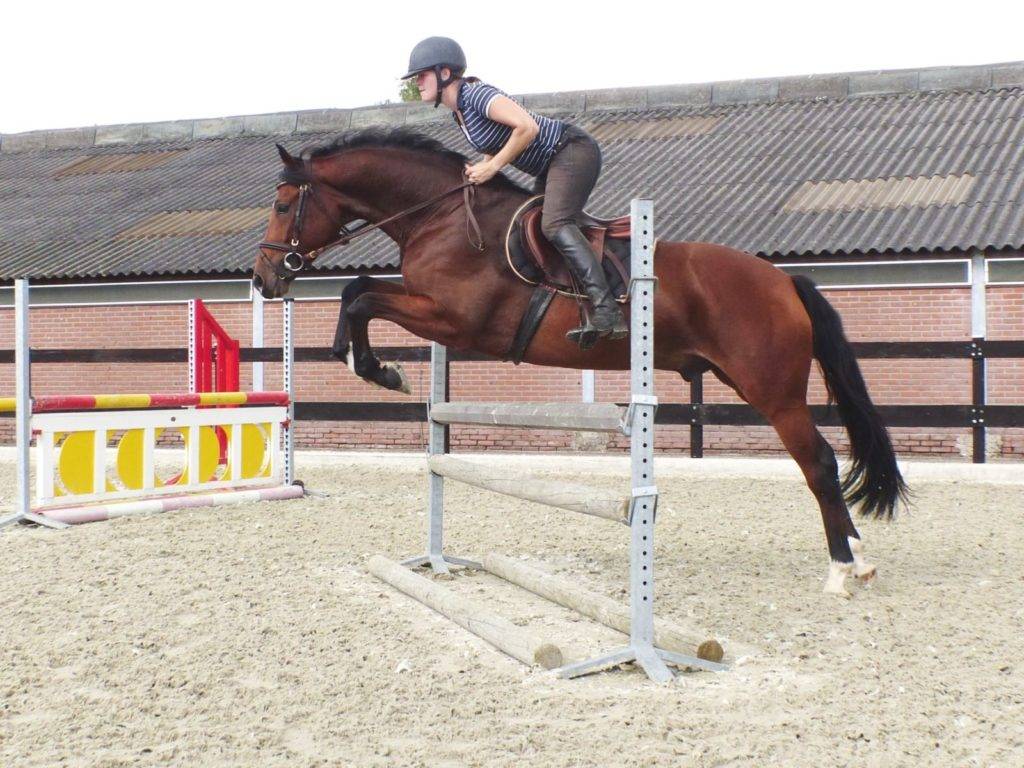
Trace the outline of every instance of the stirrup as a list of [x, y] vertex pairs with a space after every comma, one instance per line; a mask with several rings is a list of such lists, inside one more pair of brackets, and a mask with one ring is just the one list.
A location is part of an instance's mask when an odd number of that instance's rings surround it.
[[599, 329], [592, 323], [592, 308], [587, 304], [580, 302], [579, 306], [580, 310], [580, 326], [567, 332], [566, 337], [569, 342], [575, 344], [583, 351], [586, 351], [594, 347], [600, 337]]
[[566, 333], [567, 340], [574, 344], [578, 345], [581, 350], [586, 351], [592, 348], [601, 337], [598, 329], [588, 323], [587, 325], [571, 330]]
[[618, 329], [614, 328], [610, 329], [606, 334], [602, 334], [602, 338], [607, 338], [611, 340], [617, 340], [628, 337], [630, 332], [628, 326]]

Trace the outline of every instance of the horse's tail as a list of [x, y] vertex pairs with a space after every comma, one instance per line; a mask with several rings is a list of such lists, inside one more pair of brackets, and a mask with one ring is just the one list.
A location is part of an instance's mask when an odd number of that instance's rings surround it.
[[811, 319], [813, 331], [813, 353], [821, 368], [827, 390], [829, 406], [835, 401], [842, 422], [849, 436], [851, 444], [851, 465], [841, 485], [848, 504], [861, 504], [861, 514], [892, 517], [896, 503], [907, 499], [907, 488], [899, 470], [889, 434], [870, 397], [854, 352], [844, 333], [840, 316], [811, 280], [802, 276], [793, 276], [792, 280], [800, 299]]

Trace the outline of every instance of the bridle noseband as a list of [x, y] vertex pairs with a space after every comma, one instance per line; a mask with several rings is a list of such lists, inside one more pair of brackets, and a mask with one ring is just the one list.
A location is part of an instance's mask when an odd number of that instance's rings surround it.
[[[299, 184], [299, 195], [296, 213], [291, 222], [285, 238], [286, 242], [262, 241], [257, 245], [261, 249], [268, 249], [284, 253], [282, 260], [275, 265], [266, 254], [261, 252], [261, 257], [273, 270], [276, 277], [282, 280], [289, 280], [309, 265], [323, 249], [301, 253], [299, 249], [303, 216], [306, 208], [307, 198], [314, 195], [310, 183]], [[283, 181], [276, 185], [278, 189], [290, 182]], [[344, 233], [349, 234], [344, 224], [341, 229]]]
[[[300, 249], [301, 228], [308, 198], [317, 199], [311, 181], [299, 185], [299, 196], [296, 211], [285, 237], [287, 242], [262, 241], [258, 244], [261, 259], [271, 268], [278, 279], [288, 281], [294, 279], [298, 273], [305, 269], [324, 251], [337, 245], [347, 244], [356, 237], [366, 234], [394, 220], [411, 214], [429, 206], [457, 191], [463, 190], [467, 217], [467, 237], [472, 245], [481, 251], [485, 248], [481, 231], [471, 206], [476, 192], [472, 182], [465, 182], [429, 199], [375, 223], [365, 222], [351, 231], [344, 223], [339, 226], [338, 236], [320, 248], [303, 253]], [[262, 249], [267, 249], [284, 253], [284, 257], [276, 265]], [[312, 174], [307, 160], [307, 177], [311, 178]], [[279, 188], [292, 182], [282, 181], [276, 186]], [[476, 241], [470, 235], [470, 226], [474, 230]]]

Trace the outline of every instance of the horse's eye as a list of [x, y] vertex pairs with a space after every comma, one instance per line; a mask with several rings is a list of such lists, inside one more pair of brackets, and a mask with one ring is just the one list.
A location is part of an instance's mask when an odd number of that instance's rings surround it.
[[289, 203], [278, 203], [276, 206], [277, 213], [282, 214], [287, 213], [289, 209]]

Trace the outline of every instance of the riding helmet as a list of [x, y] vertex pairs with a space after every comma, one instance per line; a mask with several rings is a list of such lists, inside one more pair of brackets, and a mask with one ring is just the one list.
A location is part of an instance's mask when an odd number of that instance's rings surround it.
[[426, 70], [430, 70], [436, 67], [446, 66], [452, 70], [461, 72], [465, 70], [467, 66], [466, 57], [460, 45], [451, 38], [434, 36], [421, 41], [414, 47], [410, 56], [408, 72], [399, 79], [406, 79]]

